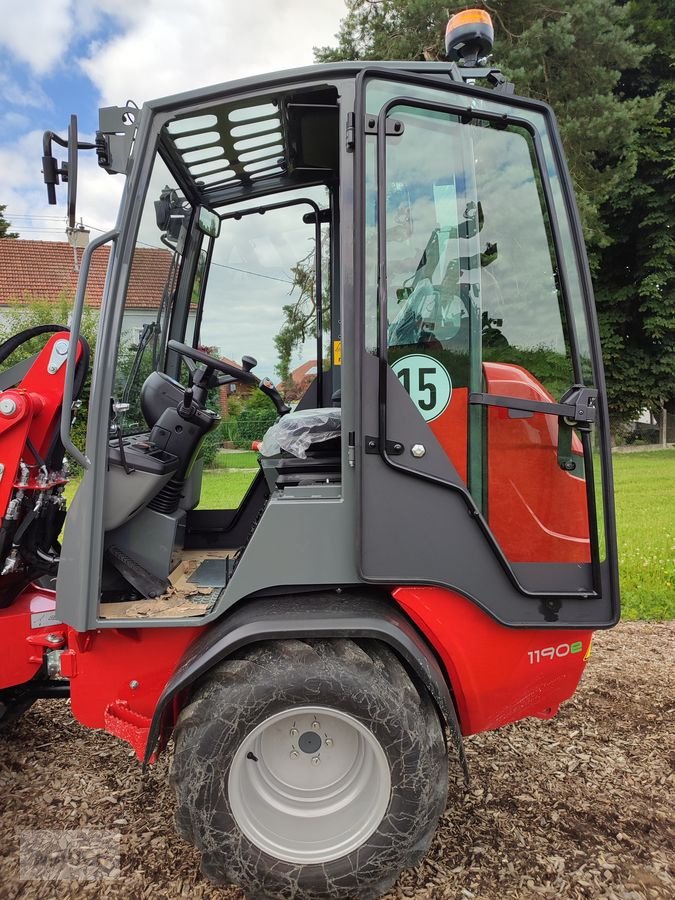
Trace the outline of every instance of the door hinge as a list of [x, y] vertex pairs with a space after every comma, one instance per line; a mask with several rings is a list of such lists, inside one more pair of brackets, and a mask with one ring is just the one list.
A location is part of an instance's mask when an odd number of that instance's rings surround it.
[[[404, 445], [400, 442], [387, 440], [385, 443], [385, 453], [389, 456], [401, 455], [404, 451]], [[377, 437], [369, 436], [365, 436], [364, 443], [365, 453], [370, 454], [376, 454], [380, 452], [379, 444], [379, 440]]]
[[[355, 114], [351, 112], [347, 114], [346, 135], [346, 148], [347, 152], [352, 152], [355, 145]], [[391, 137], [403, 135], [405, 128], [404, 123], [397, 119], [389, 118], [386, 121], [386, 136]], [[366, 115], [364, 118], [364, 134], [377, 134], [378, 126], [378, 120], [376, 116]]]
[[[403, 134], [405, 130], [404, 123], [399, 120], [391, 118], [386, 118], [386, 136], [399, 136]], [[364, 123], [364, 130], [366, 134], [377, 134], [378, 128], [378, 120], [376, 116], [366, 115]]]
[[355, 144], [355, 115], [352, 111], [347, 114], [346, 133], [346, 148], [347, 152], [352, 152]]

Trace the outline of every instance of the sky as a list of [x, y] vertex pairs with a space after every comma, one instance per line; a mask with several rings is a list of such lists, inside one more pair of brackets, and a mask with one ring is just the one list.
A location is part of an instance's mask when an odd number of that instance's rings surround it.
[[[140, 106], [147, 100], [255, 74], [312, 64], [314, 47], [332, 43], [346, 9], [342, 0], [105, 0], [0, 0], [0, 203], [7, 206], [4, 215], [23, 239], [65, 240], [66, 187], [57, 190], [58, 206], [48, 206], [41, 172], [42, 132], [49, 129], [65, 136], [70, 113], [77, 113], [81, 140], [93, 140], [100, 106], [123, 105], [131, 98]], [[80, 154], [77, 215], [94, 235], [113, 227], [124, 176], [111, 176], [97, 166], [94, 152]], [[62, 148], [56, 148], [57, 158], [63, 159]]]

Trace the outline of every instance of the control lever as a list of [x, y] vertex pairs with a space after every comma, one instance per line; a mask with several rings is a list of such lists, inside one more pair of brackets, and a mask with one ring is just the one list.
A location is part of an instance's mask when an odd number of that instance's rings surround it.
[[285, 404], [281, 396], [269, 377], [265, 377], [260, 381], [259, 386], [260, 390], [271, 399], [275, 406], [280, 417], [288, 414], [291, 410], [291, 408]]
[[246, 372], [250, 372], [257, 364], [257, 360], [250, 356], [244, 355], [246, 356], [242, 356], [242, 367]]
[[185, 419], [189, 419], [193, 417], [196, 407], [194, 403], [194, 392], [192, 386], [185, 389], [182, 403], [178, 406], [177, 411], [180, 416]]

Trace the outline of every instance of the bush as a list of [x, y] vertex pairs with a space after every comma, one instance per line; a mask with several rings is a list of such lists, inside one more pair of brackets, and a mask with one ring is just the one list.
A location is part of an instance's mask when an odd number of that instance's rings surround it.
[[276, 421], [277, 415], [275, 408], [246, 407], [237, 417], [231, 416], [224, 422], [226, 439], [233, 442], [238, 449], [250, 449], [252, 441], [261, 440], [267, 430]]
[[206, 435], [204, 439], [200, 450], [199, 457], [203, 459], [205, 468], [212, 467], [216, 457], [221, 447], [223, 440], [221, 428], [220, 424]]

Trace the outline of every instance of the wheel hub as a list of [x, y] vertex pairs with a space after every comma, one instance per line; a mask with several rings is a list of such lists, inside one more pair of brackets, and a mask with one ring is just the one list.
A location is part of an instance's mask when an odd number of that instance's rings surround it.
[[228, 788], [231, 809], [238, 826], [254, 845], [278, 859], [295, 863], [322, 863], [345, 856], [363, 844], [376, 830], [388, 808], [391, 786], [389, 766], [384, 750], [373, 733], [354, 717], [334, 708], [301, 706], [293, 708], [270, 717], [255, 727], [236, 751], [230, 770]]
[[308, 754], [316, 753], [320, 748], [322, 744], [322, 739], [316, 731], [305, 731], [299, 738], [298, 743], [299, 749]]

